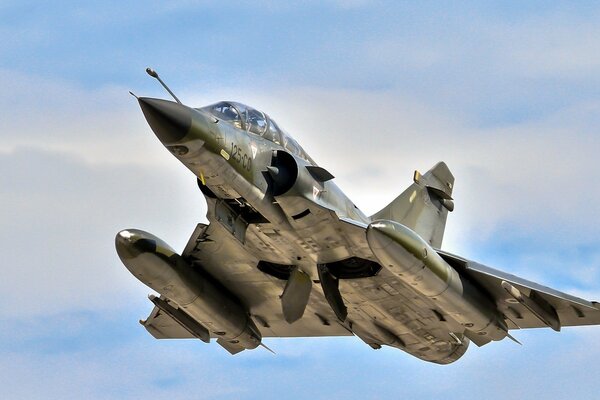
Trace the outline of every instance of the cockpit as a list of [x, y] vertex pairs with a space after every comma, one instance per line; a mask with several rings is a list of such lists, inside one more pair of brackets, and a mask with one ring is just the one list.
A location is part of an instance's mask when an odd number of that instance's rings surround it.
[[282, 146], [291, 153], [308, 161], [312, 161], [305, 152], [295, 140], [281, 129], [277, 125], [274, 120], [264, 113], [243, 104], [235, 102], [220, 102], [201, 109], [209, 112], [218, 119], [231, 124], [237, 128], [262, 137], [267, 140]]

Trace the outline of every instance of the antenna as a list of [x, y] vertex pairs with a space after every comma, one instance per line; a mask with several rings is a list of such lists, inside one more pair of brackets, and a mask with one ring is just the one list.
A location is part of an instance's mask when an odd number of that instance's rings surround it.
[[181, 102], [176, 96], [161, 79], [156, 71], [149, 67], [146, 70], [147, 74], [156, 79], [160, 82], [160, 83], [167, 91], [176, 101], [177, 103], [182, 104]]
[[260, 346], [264, 348], [273, 354], [276, 354], [273, 350], [268, 347], [263, 343], [261, 341]]

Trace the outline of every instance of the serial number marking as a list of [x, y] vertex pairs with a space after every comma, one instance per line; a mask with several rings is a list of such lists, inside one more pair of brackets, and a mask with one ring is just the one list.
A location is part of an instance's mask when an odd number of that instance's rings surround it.
[[231, 155], [231, 159], [235, 161], [248, 171], [251, 171], [252, 159], [246, 152], [242, 151], [243, 150], [231, 141], [231, 149], [230, 153]]

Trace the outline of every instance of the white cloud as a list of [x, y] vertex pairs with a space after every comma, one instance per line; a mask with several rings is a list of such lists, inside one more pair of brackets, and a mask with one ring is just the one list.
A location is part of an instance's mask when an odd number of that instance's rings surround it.
[[[589, 14], [576, 16], [563, 13], [528, 18], [513, 25], [505, 25], [493, 24], [488, 31], [493, 42], [490, 48], [495, 50], [500, 49], [498, 57], [509, 61], [510, 72], [537, 79], [549, 77], [560, 77], [570, 80], [574, 78], [594, 78], [600, 66], [600, 52], [599, 27], [593, 23], [594, 18], [598, 13], [592, 10]], [[507, 64], [500, 67], [506, 68]]]
[[23, 146], [71, 154], [89, 163], [122, 165], [133, 164], [148, 166], [161, 166], [174, 165], [174, 158], [165, 151], [146, 124], [136, 100], [128, 92], [126, 88], [114, 86], [104, 86], [97, 89], [87, 89], [63, 80], [50, 79], [6, 70], [0, 70], [0, 80], [7, 83], [4, 87], [4, 95], [0, 97], [0, 107], [6, 110], [10, 110], [0, 122], [0, 130], [3, 139], [0, 148], [4, 153]]
[[133, 227], [145, 228], [162, 236], [176, 248], [183, 248], [196, 223], [204, 219], [205, 207], [192, 175], [185, 172], [159, 168], [153, 170], [132, 166], [92, 166], [71, 155], [20, 147], [13, 153], [0, 156], [0, 164], [5, 171], [12, 171], [0, 177], [3, 206], [0, 213], [3, 224], [0, 237], [5, 247], [3, 278], [0, 282], [0, 289], [6, 298], [0, 307], [0, 316], [38, 315], [81, 309], [111, 309], [120, 304], [130, 302], [133, 295], [143, 298], [150, 290], [137, 283], [120, 263], [114, 249], [114, 235], [121, 229]]

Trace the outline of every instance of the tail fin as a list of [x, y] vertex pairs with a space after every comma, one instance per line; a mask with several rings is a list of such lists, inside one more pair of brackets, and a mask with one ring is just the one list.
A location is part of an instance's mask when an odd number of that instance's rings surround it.
[[382, 210], [371, 216], [371, 220], [384, 219], [396, 221], [410, 228], [419, 234], [435, 248], [440, 248], [442, 242], [448, 211], [453, 211], [454, 205], [451, 195], [454, 183], [454, 177], [444, 162], [440, 162], [422, 176], [417, 170], [414, 175], [414, 183]]

